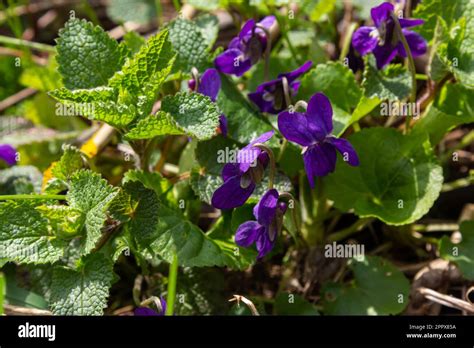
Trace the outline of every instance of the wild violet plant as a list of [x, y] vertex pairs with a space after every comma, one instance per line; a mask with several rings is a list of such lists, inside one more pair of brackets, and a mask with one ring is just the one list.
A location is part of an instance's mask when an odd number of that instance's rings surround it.
[[[343, 254], [341, 263], [332, 262], [331, 249], [362, 242], [361, 231], [397, 236], [407, 244], [425, 242], [443, 258], [456, 264], [466, 279], [473, 280], [472, 221], [459, 225], [463, 238], [456, 256], [452, 252], [454, 245], [447, 236], [434, 241], [419, 234], [420, 226], [442, 191], [449, 190], [442, 173], [447, 159], [435, 149], [450, 128], [474, 122], [472, 56], [473, 46], [469, 38], [474, 20], [464, 5], [442, 5], [438, 0], [423, 0], [412, 16], [421, 19], [404, 18], [392, 3], [384, 2], [371, 9], [371, 18], [350, 23], [344, 34], [339, 61], [311, 54], [313, 46], [297, 43], [294, 27], [319, 27], [319, 17], [330, 17], [314, 8], [310, 18], [290, 24], [279, 9], [260, 9], [261, 19], [249, 19], [225, 48], [214, 48], [219, 28], [215, 17], [204, 15], [192, 20], [177, 17], [146, 39], [129, 32], [120, 43], [99, 27], [83, 19], [70, 18], [59, 32], [50, 74], [61, 78], [49, 82], [47, 92], [61, 107], [78, 110], [96, 131], [85, 139], [62, 146], [62, 155], [47, 166], [42, 175], [30, 166], [19, 165], [13, 137], [0, 145], [0, 158], [6, 166], [0, 173], [0, 266], [14, 263], [28, 269], [39, 284], [50, 311], [57, 315], [101, 315], [107, 309], [110, 290], [130, 268], [139, 270], [133, 282], [134, 315], [158, 316], [180, 314], [192, 306], [194, 314], [223, 314], [222, 309], [209, 309], [213, 297], [200, 294], [206, 283], [219, 284], [200, 277], [209, 270], [236, 272], [264, 263], [280, 262], [281, 269], [309, 285], [303, 293], [321, 298], [314, 304], [300, 297], [304, 314], [399, 314], [407, 308], [410, 284], [406, 276], [378, 249], [361, 257]], [[424, 55], [430, 47], [428, 71], [417, 71], [413, 59]], [[457, 18], [445, 18], [437, 6], [456, 6]], [[275, 314], [289, 313], [278, 305], [282, 292], [272, 298]], [[314, 270], [336, 265], [335, 271], [324, 277]], [[279, 289], [291, 289], [289, 279], [281, 275]], [[188, 294], [185, 305], [177, 300], [179, 291]], [[281, 37], [271, 33], [278, 25]], [[305, 41], [317, 41], [318, 32]], [[306, 266], [301, 276], [298, 261]], [[246, 19], [257, 15], [249, 10]]]

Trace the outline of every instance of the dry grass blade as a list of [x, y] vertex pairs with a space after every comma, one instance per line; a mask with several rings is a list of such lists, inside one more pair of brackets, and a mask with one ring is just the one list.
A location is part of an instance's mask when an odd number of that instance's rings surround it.
[[458, 309], [462, 311], [465, 311], [469, 313], [474, 314], [474, 305], [470, 303], [452, 296], [443, 294], [431, 289], [427, 288], [420, 288], [418, 291], [426, 297], [427, 299], [445, 306], [452, 308]]

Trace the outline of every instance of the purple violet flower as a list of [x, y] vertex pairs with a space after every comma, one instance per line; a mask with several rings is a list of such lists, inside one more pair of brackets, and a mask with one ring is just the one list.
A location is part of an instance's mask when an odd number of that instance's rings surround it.
[[[267, 38], [264, 31], [260, 28], [258, 28], [255, 20], [251, 19], [245, 23], [237, 37], [233, 38], [229, 44], [228, 49], [215, 58], [214, 64], [219, 71], [226, 74], [233, 74], [237, 76], [240, 76], [250, 69], [253, 64], [257, 63], [264, 53], [267, 45]], [[276, 20], [274, 16], [267, 16], [261, 20], [258, 24], [269, 30], [275, 21]]]
[[236, 157], [236, 163], [227, 163], [222, 170], [222, 177], [224, 181], [223, 185], [218, 188], [213, 194], [211, 202], [214, 207], [220, 209], [232, 209], [243, 205], [251, 195], [255, 188], [257, 183], [261, 182], [264, 172], [269, 160], [268, 154], [257, 147], [253, 146], [258, 143], [263, 143], [269, 140], [273, 135], [275, 131], [270, 131], [261, 135], [239, 151]]
[[264, 257], [273, 247], [275, 243], [277, 235], [281, 232], [283, 219], [283, 215], [285, 214], [287, 207], [286, 203], [278, 201], [279, 195], [276, 189], [269, 189], [262, 197], [253, 210], [253, 213], [257, 221], [248, 221], [240, 225], [236, 232], [235, 239], [236, 244], [243, 247], [248, 247], [255, 243], [258, 253], [258, 258]]
[[333, 111], [329, 100], [323, 93], [316, 93], [310, 98], [306, 113], [284, 111], [278, 115], [278, 127], [283, 136], [290, 141], [300, 144], [303, 148], [303, 159], [310, 186], [314, 189], [314, 177], [319, 176], [324, 176], [334, 171], [337, 159], [336, 150], [340, 152], [348, 163], [353, 166], [359, 165], [359, 159], [352, 145], [345, 139], [334, 137], [331, 133], [333, 129], [333, 123], [332, 119]]
[[[201, 76], [199, 80], [197, 91], [199, 93], [208, 96], [215, 103], [219, 92], [221, 86], [221, 82], [219, 74], [216, 69], [207, 69]], [[226, 116], [222, 114], [219, 119], [219, 126], [217, 131], [226, 137], [227, 135], [227, 121]], [[192, 79], [188, 81], [188, 87], [195, 92], [196, 88], [196, 80]]]
[[166, 312], [167, 304], [165, 300], [162, 296], [160, 296], [161, 310], [158, 312], [155, 310], [148, 307], [140, 307], [136, 308], [134, 312], [135, 316], [164, 316]]
[[300, 86], [300, 81], [295, 81], [312, 67], [312, 61], [307, 61], [302, 66], [291, 72], [279, 74], [277, 79], [269, 81], [259, 85], [256, 91], [248, 94], [249, 99], [258, 106], [261, 111], [273, 114], [277, 114], [281, 111], [285, 110], [288, 106], [285, 97], [283, 86], [283, 78], [286, 78], [288, 83], [289, 91], [290, 96], [295, 96]]
[[[355, 48], [361, 55], [365, 55], [371, 52], [375, 55], [378, 69], [382, 68], [393, 60], [397, 54], [406, 57], [406, 53], [402, 43], [396, 31], [395, 24], [390, 14], [394, 11], [394, 7], [390, 2], [385, 2], [380, 5], [371, 9], [371, 15], [375, 26], [362, 26], [355, 32], [352, 39], [352, 43]], [[399, 22], [413, 57], [419, 56], [425, 53], [427, 49], [427, 43], [421, 35], [412, 31], [405, 29], [423, 24], [425, 22], [420, 19], [406, 19], [400, 18]]]
[[7, 165], [11, 166], [15, 165], [17, 161], [16, 158], [17, 151], [14, 147], [8, 144], [0, 144], [0, 160], [3, 160]]

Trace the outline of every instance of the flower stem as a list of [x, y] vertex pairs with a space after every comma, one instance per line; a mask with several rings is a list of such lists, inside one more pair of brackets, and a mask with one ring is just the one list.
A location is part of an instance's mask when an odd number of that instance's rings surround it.
[[176, 297], [176, 290], [178, 271], [178, 257], [176, 252], [173, 257], [172, 263], [170, 264], [169, 271], [168, 285], [167, 294], [167, 304], [166, 315], [172, 316], [174, 312], [174, 305]]
[[340, 61], [343, 61], [349, 52], [352, 37], [355, 30], [358, 26], [358, 24], [354, 22], [352, 23], [351, 23], [345, 35], [342, 47], [339, 58]]
[[471, 170], [468, 177], [465, 177], [458, 179], [454, 181], [443, 184], [441, 192], [448, 192], [456, 189], [465, 188], [474, 184], [474, 170]]
[[237, 302], [237, 305], [240, 305], [240, 301], [242, 301], [250, 310], [253, 316], [258, 316], [260, 315], [258, 311], [252, 301], [251, 301], [245, 297], [240, 295], [233, 295], [233, 297], [228, 301], [231, 302]]
[[340, 241], [362, 230], [367, 224], [371, 223], [374, 219], [372, 218], [365, 218], [357, 220], [354, 224], [346, 228], [336, 232], [330, 235], [328, 238], [329, 241]]
[[316, 224], [315, 233], [315, 239], [317, 243], [321, 243], [324, 239], [324, 222], [327, 209], [327, 200], [324, 192], [323, 177], [317, 177], [316, 189], [311, 192], [315, 192], [315, 196], [317, 204], [315, 214], [315, 220]]
[[[402, 43], [407, 56], [408, 66], [412, 76], [412, 89], [410, 97], [410, 102], [416, 102], [417, 87], [416, 80], [416, 69], [413, 57], [410, 48], [406, 39], [403, 33], [400, 23], [396, 14], [392, 12], [391, 16], [395, 24], [398, 35]], [[405, 125], [405, 133], [408, 133], [410, 126], [410, 121], [409, 116], [406, 116]]]
[[276, 10], [274, 12], [277, 19], [277, 21], [281, 29], [280, 31], [283, 38], [287, 44], [290, 52], [293, 58], [298, 65], [299, 65], [303, 64], [299, 57], [296, 50], [291, 42], [291, 41], [287, 33], [289, 29], [288, 22], [287, 24], [286, 18], [288, 17], [278, 14], [278, 10], [274, 9]]
[[196, 67], [192, 67], [191, 72], [192, 78], [193, 78], [195, 82], [195, 86], [194, 91], [196, 91], [197, 93], [199, 86], [199, 72], [197, 68]]
[[19, 39], [6, 36], [0, 35], [0, 43], [19, 47], [25, 47], [38, 50], [39, 51], [43, 51], [51, 53], [55, 53], [56, 49], [52, 46], [45, 44]]
[[283, 141], [281, 145], [278, 157], [278, 162], [280, 162], [283, 156], [283, 154], [286, 149], [288, 145], [288, 142], [286, 138], [283, 138]]
[[308, 106], [307, 102], [302, 100], [300, 100], [295, 103], [294, 108], [295, 111], [300, 107], [306, 111]]
[[291, 105], [291, 98], [289, 85], [288, 81], [286, 77], [283, 77], [282, 79], [282, 83], [284, 95], [286, 106], [287, 107]]
[[276, 166], [275, 157], [273, 152], [269, 147], [265, 145], [260, 143], [257, 143], [252, 146], [259, 148], [267, 153], [269, 157], [270, 165], [269, 181], [268, 190], [273, 189], [274, 182], [276, 171]]
[[49, 195], [29, 194], [20, 194], [16, 195], [0, 195], [0, 201], [5, 200], [15, 200], [30, 199], [34, 199], [41, 200], [48, 199], [65, 200], [67, 196], [65, 195]]

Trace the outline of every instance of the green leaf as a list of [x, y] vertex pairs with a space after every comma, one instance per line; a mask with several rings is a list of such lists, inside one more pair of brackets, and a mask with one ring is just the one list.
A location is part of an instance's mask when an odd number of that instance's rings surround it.
[[206, 13], [197, 17], [194, 22], [200, 30], [201, 33], [206, 42], [209, 49], [211, 49], [215, 42], [218, 36], [219, 29], [219, 25], [218, 18], [214, 15]]
[[178, 126], [185, 131], [187, 135], [191, 136], [200, 140], [208, 139], [215, 135], [219, 122], [220, 113], [215, 103], [208, 97], [198, 93], [186, 93], [182, 92], [175, 95], [165, 97], [162, 101], [161, 110], [170, 114]]
[[[233, 139], [242, 144], [247, 144], [262, 134], [273, 129], [266, 119], [253, 108], [248, 101], [236, 87], [235, 84], [226, 76], [220, 73], [222, 86], [217, 99], [218, 105], [223, 114], [228, 116], [228, 136]], [[274, 146], [278, 143], [275, 135], [267, 144]]]
[[58, 162], [54, 164], [51, 170], [52, 175], [57, 178], [63, 180], [67, 180], [74, 173], [79, 170], [83, 168], [84, 164], [82, 159], [81, 152], [75, 147], [68, 144], [64, 144], [63, 147], [63, 154]]
[[301, 155], [301, 148], [294, 144], [288, 141], [287, 146], [278, 162], [278, 166], [284, 173], [290, 177], [296, 176], [300, 171], [304, 170], [304, 165], [303, 158]]
[[57, 47], [58, 54], [56, 58], [59, 66], [59, 71], [63, 78], [64, 85], [69, 89], [84, 89], [107, 85], [109, 79], [114, 73], [120, 69], [124, 62], [126, 54], [116, 41], [108, 36], [101, 27], [95, 26], [91, 23], [86, 21], [73, 18], [68, 21], [63, 29], [59, 30], [59, 37], [57, 40]]
[[140, 120], [126, 135], [127, 139], [150, 139], [162, 135], [175, 135], [186, 134], [186, 132], [182, 129], [180, 127], [168, 113], [161, 111], [154, 115], [150, 115], [145, 118]]
[[36, 208], [42, 215], [48, 219], [48, 224], [52, 230], [59, 236], [65, 238], [69, 238], [77, 234], [82, 226], [83, 222], [83, 216], [82, 212], [68, 206], [62, 205], [43, 205]]
[[386, 260], [375, 256], [367, 256], [360, 259], [351, 259], [348, 263], [354, 275], [354, 281], [350, 284], [345, 285], [336, 283], [328, 283], [323, 286], [322, 293], [324, 313], [331, 315], [382, 315], [397, 314], [403, 311], [407, 304], [410, 288], [410, 284], [401, 271]]
[[161, 176], [161, 174], [154, 172], [152, 173], [139, 170], [131, 170], [126, 172], [124, 176], [123, 183], [125, 184], [131, 181], [139, 181], [147, 188], [154, 191], [160, 197], [168, 192], [172, 187], [169, 181]]
[[27, 290], [16, 285], [17, 282], [15, 278], [7, 274], [7, 284], [6, 288], [5, 299], [9, 304], [28, 308], [47, 309], [48, 305], [43, 296], [41, 296], [33, 291]]
[[418, 32], [426, 39], [430, 42], [434, 36], [437, 20], [438, 17], [442, 17], [446, 22], [449, 28], [460, 18], [469, 14], [472, 9], [472, 2], [468, 0], [446, 1], [440, 0], [426, 0], [420, 2], [413, 13], [413, 17], [423, 19], [426, 21], [423, 25], [415, 27], [414, 30]]
[[96, 253], [83, 258], [77, 269], [68, 268], [59, 266], [55, 268], [53, 272], [50, 303], [50, 307], [54, 315], [79, 315], [86, 316], [103, 314], [103, 310], [107, 305], [107, 299], [109, 295], [109, 289], [114, 279], [112, 262], [99, 253]]
[[5, 258], [11, 261], [22, 263], [52, 263], [60, 259], [63, 255], [67, 243], [54, 235], [52, 230], [48, 226], [48, 221], [39, 211], [35, 209], [37, 203], [29, 201], [8, 201], [0, 204], [0, 259]]
[[50, 90], [62, 87], [61, 76], [57, 70], [57, 63], [55, 59], [51, 59], [52, 57], [50, 56], [47, 66], [39, 65], [35, 63], [26, 63], [24, 67], [21, 75], [19, 79], [22, 85], [39, 90], [39, 91], [46, 92]]
[[129, 181], [124, 185], [124, 189], [130, 196], [133, 208], [133, 219], [129, 222], [128, 227], [131, 234], [135, 239], [139, 248], [146, 249], [149, 245], [156, 237], [156, 227], [158, 223], [159, 216], [158, 213], [160, 202], [156, 193], [152, 190], [147, 188], [139, 181]]
[[[215, 268], [182, 268], [177, 285], [177, 293], [183, 295], [186, 300], [185, 304], [178, 301], [175, 305], [175, 315], [183, 316], [186, 315], [220, 315], [227, 312], [228, 307], [226, 295], [222, 290], [225, 286], [225, 280], [223, 272], [219, 269]], [[165, 285], [160, 287], [166, 292]]]
[[42, 179], [42, 174], [36, 167], [30, 166], [15, 166], [0, 171], [0, 194], [4, 195], [19, 194], [39, 193], [41, 189]]
[[71, 207], [81, 212], [86, 217], [84, 222], [86, 233], [85, 239], [83, 242], [81, 255], [84, 255], [88, 253], [94, 248], [102, 233], [102, 228], [107, 218], [107, 208], [118, 193], [118, 189], [114, 188], [107, 184], [106, 180], [102, 179], [99, 174], [86, 170], [82, 170], [75, 173], [72, 177], [70, 183], [70, 189], [67, 194], [67, 200]]
[[455, 262], [463, 274], [466, 278], [472, 281], [474, 280], [474, 221], [463, 221], [460, 226], [460, 231], [462, 236], [462, 240], [458, 245], [451, 242], [449, 236], [444, 236], [440, 241], [439, 249], [441, 257], [449, 261]]
[[214, 240], [208, 237], [196, 226], [185, 220], [183, 216], [177, 212], [163, 205], [158, 210], [159, 220], [157, 228], [157, 238], [151, 243], [150, 248], [160, 255], [165, 261], [170, 262], [175, 252], [178, 254], [178, 260], [182, 266], [196, 267], [227, 266], [240, 269], [250, 266], [247, 260], [236, 253], [239, 249], [232, 240]]
[[445, 134], [458, 125], [470, 123], [474, 122], [474, 91], [457, 84], [447, 84], [441, 90], [436, 97], [435, 101], [431, 104], [423, 117], [416, 123], [412, 131], [414, 135], [427, 132], [433, 145], [439, 143]]
[[[83, 121], [76, 118], [60, 117], [63, 116], [69, 116], [64, 112], [70, 108], [62, 103], [57, 102], [46, 93], [41, 92], [36, 94], [32, 97], [22, 103], [23, 108], [24, 117], [32, 122], [35, 126], [43, 128], [51, 128], [60, 131], [78, 130], [86, 127]], [[77, 113], [72, 115], [78, 115]]]
[[116, 92], [113, 88], [102, 86], [89, 89], [77, 89], [72, 91], [66, 88], [62, 88], [51, 91], [48, 94], [52, 97], [61, 102], [66, 103], [70, 102], [81, 103], [89, 103], [99, 101], [106, 101], [115, 99]]
[[207, 173], [204, 175], [202, 175], [198, 172], [192, 170], [190, 183], [193, 190], [198, 196], [200, 200], [210, 205], [212, 197], [214, 193], [223, 183], [223, 181], [220, 174]]
[[230, 157], [233, 152], [234, 156], [238, 150], [237, 144], [233, 140], [226, 137], [218, 136], [206, 141], [198, 142], [195, 152], [195, 157], [201, 167], [204, 168], [206, 174], [214, 174], [220, 176], [223, 166], [227, 163], [228, 157]]
[[[454, 28], [448, 34], [437, 36], [438, 42], [435, 43], [436, 53], [434, 60], [435, 65], [430, 66], [442, 71], [434, 71], [439, 75], [447, 71], [451, 71], [458, 82], [469, 88], [474, 88], [474, 62], [472, 58], [474, 54], [474, 40], [471, 39], [474, 34], [474, 9], [471, 8], [467, 18], [461, 18]], [[445, 26], [441, 26], [442, 29], [446, 30]]]
[[347, 112], [356, 107], [362, 95], [362, 92], [358, 85], [352, 72], [348, 67], [339, 62], [329, 62], [327, 63], [318, 65], [307, 73], [301, 80], [301, 86], [299, 90], [298, 98], [308, 101], [311, 96], [318, 92], [324, 93], [330, 100], [332, 104]]
[[115, 127], [121, 128], [126, 126], [130, 124], [137, 116], [137, 108], [133, 105], [129, 105], [118, 103], [111, 101], [104, 102], [98, 102], [93, 104], [92, 112], [83, 115], [87, 117], [92, 120], [105, 122]]
[[177, 67], [181, 69], [184, 73], [189, 73], [194, 66], [198, 71], [202, 72], [210, 65], [209, 62], [210, 59], [208, 42], [202, 34], [202, 29], [192, 21], [178, 18], [173, 21], [169, 24], [170, 39], [174, 49], [178, 54], [177, 63]]
[[363, 74], [364, 78], [362, 84], [365, 96], [370, 99], [376, 97], [383, 101], [384, 100], [400, 100], [408, 96], [411, 92], [411, 88], [412, 80], [411, 75], [408, 70], [401, 65], [390, 64], [384, 70], [379, 70], [376, 66], [374, 55], [368, 55], [365, 59], [365, 69]]
[[359, 121], [362, 118], [366, 115], [370, 113], [375, 107], [379, 105], [381, 101], [380, 99], [376, 97], [372, 98], [367, 98], [366, 96], [362, 96], [360, 100], [352, 114], [350, 120], [347, 122], [346, 127], [343, 131], [349, 126], [355, 122]]
[[133, 55], [134, 55], [139, 52], [139, 51], [146, 41], [143, 37], [134, 31], [129, 31], [124, 35], [123, 40], [123, 41]]
[[276, 296], [274, 306], [274, 313], [277, 315], [319, 315], [319, 314], [314, 305], [305, 300], [302, 296], [295, 294], [281, 292]]
[[113, 20], [118, 23], [127, 22], [132, 22], [140, 24], [147, 24], [153, 20], [156, 16], [156, 7], [155, 0], [111, 0], [109, 5], [107, 7], [107, 13], [109, 17]]
[[311, 21], [315, 22], [319, 22], [333, 11], [334, 11], [336, 4], [336, 0], [318, 0], [312, 10], [310, 14], [310, 17]]
[[[156, 93], [170, 72], [174, 63], [174, 52], [171, 44], [168, 38], [169, 35], [168, 30], [163, 30], [156, 35], [152, 36], [133, 58], [126, 61], [121, 70], [114, 75], [110, 81], [110, 86], [121, 89], [119, 101], [134, 104], [140, 101], [140, 96], [144, 96], [148, 99], [152, 98], [156, 98]], [[152, 105], [148, 109], [143, 112], [147, 115], [151, 110]]]
[[388, 224], [397, 225], [412, 223], [426, 214], [438, 197], [443, 182], [442, 169], [437, 162], [433, 154], [432, 148], [425, 134], [405, 136], [393, 129], [385, 128], [369, 128], [354, 134], [348, 139], [355, 148], [360, 160], [360, 165], [356, 167], [349, 166], [340, 156], [336, 167], [336, 171], [325, 179], [329, 199], [333, 200], [336, 207], [344, 211], [351, 209], [360, 217], [376, 217]]
[[[134, 218], [128, 226], [131, 235], [135, 237], [141, 250], [150, 252], [158, 255], [166, 261], [171, 262], [176, 252], [181, 266], [198, 267], [227, 266], [240, 269], [248, 267], [251, 261], [240, 253], [239, 248], [230, 238], [213, 239], [205, 234], [201, 229], [185, 219], [181, 212], [166, 206], [165, 202], [158, 200], [153, 191], [146, 189], [140, 189], [135, 185], [131, 186], [128, 180], [129, 188], [136, 190], [130, 194], [138, 200], [134, 214]], [[138, 223], [145, 220], [147, 223]]]

